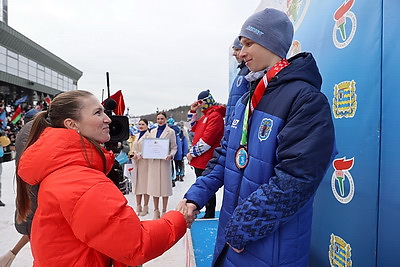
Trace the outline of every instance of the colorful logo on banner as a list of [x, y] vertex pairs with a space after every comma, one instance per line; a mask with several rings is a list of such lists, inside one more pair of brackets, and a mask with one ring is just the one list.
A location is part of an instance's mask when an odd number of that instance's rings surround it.
[[336, 236], [332, 233], [331, 235], [329, 249], [329, 258], [330, 266], [333, 267], [351, 267], [352, 265], [351, 254], [351, 249], [352, 251], [350, 244], [346, 243], [343, 239], [338, 236]]
[[351, 170], [354, 164], [354, 157], [348, 160], [344, 157], [339, 159], [335, 159], [332, 164], [335, 170], [332, 176], [331, 185], [332, 191], [335, 197], [340, 203], [345, 204], [349, 203], [352, 199], [354, 195], [355, 189], [354, 182], [352, 177], [349, 171]]
[[297, 40], [295, 40], [293, 41], [288, 53], [289, 57], [289, 58], [301, 52], [301, 43]]
[[354, 80], [350, 81], [344, 81], [334, 86], [334, 95], [332, 107], [332, 111], [335, 118], [353, 118], [356, 112], [357, 108], [357, 96], [355, 92], [356, 90], [355, 84], [356, 84]]
[[301, 24], [306, 14], [311, 0], [287, 0], [287, 10], [286, 12], [289, 18], [292, 22], [294, 26], [294, 29], [297, 30]]
[[286, 13], [292, 22], [294, 26], [295, 32], [300, 26], [308, 10], [311, 0], [262, 0], [258, 7], [256, 11], [260, 11], [266, 8], [273, 8], [278, 9]]
[[357, 26], [357, 22], [355, 14], [349, 10], [353, 7], [355, 0], [345, 0], [345, 2], [337, 9], [333, 15], [333, 19], [335, 20], [335, 24], [333, 30], [333, 36], [332, 34], [334, 44], [337, 48], [342, 49], [349, 45], [353, 38], [355, 34]]

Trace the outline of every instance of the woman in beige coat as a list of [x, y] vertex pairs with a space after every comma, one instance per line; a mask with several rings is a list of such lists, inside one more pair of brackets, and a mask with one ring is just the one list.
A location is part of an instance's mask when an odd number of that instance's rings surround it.
[[[148, 121], [145, 119], [140, 119], [138, 123], [138, 127], [139, 131], [135, 136], [135, 138], [132, 144], [132, 153], [134, 161], [136, 168], [136, 182], [134, 192], [136, 196], [137, 208], [136, 210], [139, 216], [144, 216], [148, 214], [148, 209], [149, 197], [147, 188], [148, 182], [148, 160], [142, 158], [142, 147], [143, 139], [148, 138], [149, 134], [148, 125]], [[144, 200], [144, 205], [142, 209], [142, 196]]]
[[169, 152], [168, 156], [164, 159], [149, 159], [149, 163], [148, 192], [149, 195], [153, 196], [154, 204], [154, 219], [160, 218], [159, 203], [159, 198], [162, 197], [162, 205], [163, 203], [162, 216], [167, 210], [168, 199], [172, 194], [172, 169], [171, 161], [177, 151], [177, 146], [176, 142], [175, 131], [169, 127], [168, 127], [166, 123], [167, 117], [165, 112], [157, 112], [157, 128], [151, 130], [150, 133], [149, 138], [160, 138], [169, 139]]

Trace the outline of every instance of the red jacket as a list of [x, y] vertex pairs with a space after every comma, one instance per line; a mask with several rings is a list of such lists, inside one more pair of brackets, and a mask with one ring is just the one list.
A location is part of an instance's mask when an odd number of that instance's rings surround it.
[[[199, 144], [200, 139], [211, 147], [205, 152], [197, 157], [191, 153], [193, 157], [194, 156], [190, 163], [191, 166], [201, 169], [205, 169], [208, 162], [213, 156], [214, 149], [220, 146], [220, 142], [223, 136], [224, 128], [224, 118], [226, 110], [225, 106], [219, 105], [214, 105], [203, 111], [204, 115], [195, 123], [191, 130], [194, 134], [192, 142], [193, 146]], [[191, 151], [192, 153], [193, 147]]]
[[[101, 156], [89, 142], [79, 136], [76, 131], [60, 128], [47, 128], [38, 140], [23, 153], [19, 163], [18, 173], [24, 181], [32, 185], [40, 183], [38, 198], [38, 206], [32, 225], [31, 246], [35, 266], [109, 266], [111, 259], [124, 264], [114, 264], [114, 266], [139, 265], [160, 255], [178, 241], [186, 233], [186, 223], [182, 213], [175, 211], [171, 211], [158, 220], [141, 222], [132, 208], [127, 205], [127, 200], [103, 171], [103, 162]], [[110, 171], [114, 158], [112, 153], [104, 150], [107, 161], [107, 170]]]

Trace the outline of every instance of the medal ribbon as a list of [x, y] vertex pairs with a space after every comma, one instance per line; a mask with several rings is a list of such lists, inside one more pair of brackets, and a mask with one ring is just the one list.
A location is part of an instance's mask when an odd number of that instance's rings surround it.
[[267, 87], [269, 82], [283, 69], [289, 65], [289, 63], [286, 58], [282, 59], [272, 67], [270, 68], [257, 85], [254, 91], [253, 95], [249, 96], [249, 99], [247, 103], [245, 111], [242, 131], [242, 135], [240, 145], [245, 146], [247, 145], [248, 122], [254, 110], [260, 101]]

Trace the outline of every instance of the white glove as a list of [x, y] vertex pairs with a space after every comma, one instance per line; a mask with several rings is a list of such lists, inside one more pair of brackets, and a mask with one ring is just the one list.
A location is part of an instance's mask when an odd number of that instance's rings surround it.
[[15, 257], [15, 255], [10, 251], [9, 250], [6, 254], [0, 257], [0, 267], [10, 267]]

